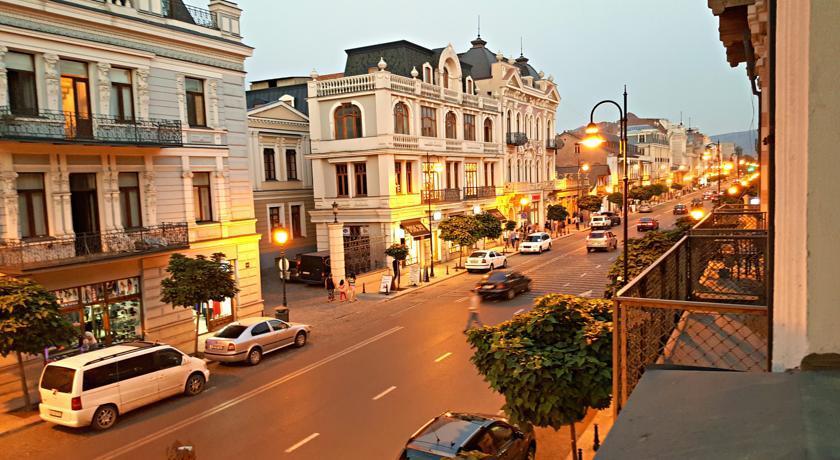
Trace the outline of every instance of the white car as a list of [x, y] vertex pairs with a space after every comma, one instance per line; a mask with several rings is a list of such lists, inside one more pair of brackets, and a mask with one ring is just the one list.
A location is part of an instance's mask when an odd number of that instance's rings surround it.
[[612, 227], [612, 220], [609, 216], [603, 215], [598, 214], [591, 217], [590, 224], [591, 229], [608, 229]]
[[525, 238], [519, 245], [519, 253], [541, 253], [550, 250], [552, 241], [550, 235], [544, 232], [537, 232], [527, 235]]
[[507, 267], [507, 261], [505, 256], [493, 250], [482, 250], [480, 251], [474, 251], [467, 259], [465, 265], [468, 272], [471, 272], [475, 270], [493, 270], [494, 268]]
[[612, 249], [617, 249], [618, 239], [611, 231], [598, 231], [592, 230], [586, 239], [586, 243], [587, 251], [590, 252], [600, 249], [608, 251]]

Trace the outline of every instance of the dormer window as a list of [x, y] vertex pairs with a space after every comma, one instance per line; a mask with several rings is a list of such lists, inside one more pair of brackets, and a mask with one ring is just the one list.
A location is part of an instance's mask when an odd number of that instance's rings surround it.
[[423, 66], [423, 81], [427, 83], [433, 84], [433, 71], [431, 66], [427, 63], [426, 62]]
[[449, 88], [449, 74], [448, 69], [444, 68], [442, 76], [443, 82], [442, 81], [442, 86], [447, 89]]
[[474, 85], [473, 81], [469, 76], [466, 80], [466, 93], [469, 94], [474, 94]]

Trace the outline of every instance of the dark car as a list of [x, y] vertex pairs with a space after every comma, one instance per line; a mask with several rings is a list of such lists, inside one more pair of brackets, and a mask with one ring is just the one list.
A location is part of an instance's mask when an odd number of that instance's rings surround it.
[[655, 218], [649, 217], [643, 217], [638, 220], [637, 226], [637, 231], [641, 232], [651, 230], [659, 230], [659, 222]]
[[681, 215], [688, 214], [688, 207], [684, 204], [676, 204], [673, 209], [673, 214], [676, 215]]
[[502, 298], [513, 299], [519, 293], [531, 290], [531, 279], [521, 273], [513, 271], [496, 271], [486, 275], [476, 284], [475, 291], [484, 299], [504, 297]]
[[703, 200], [699, 198], [693, 198], [691, 202], [691, 207], [694, 208], [700, 208], [704, 207]]
[[315, 285], [319, 285], [324, 283], [326, 276], [330, 271], [330, 258], [329, 251], [321, 251], [297, 255], [295, 265], [292, 269], [292, 280]]
[[607, 216], [611, 219], [612, 226], [616, 226], [621, 224], [621, 218], [615, 213], [611, 211], [604, 211], [599, 213], [602, 215]]
[[509, 423], [505, 418], [490, 415], [457, 413], [447, 412], [431, 420], [411, 436], [398, 460], [433, 460], [458, 458], [459, 453], [479, 452], [493, 459], [504, 460], [534, 460], [536, 456], [536, 443], [532, 430], [523, 430]]

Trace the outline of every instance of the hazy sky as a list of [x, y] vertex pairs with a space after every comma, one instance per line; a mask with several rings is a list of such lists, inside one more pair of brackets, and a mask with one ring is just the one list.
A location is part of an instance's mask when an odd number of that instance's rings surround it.
[[[684, 123], [689, 121], [709, 135], [755, 128], [750, 88], [743, 65], [732, 69], [725, 60], [725, 51], [717, 35], [718, 22], [704, 0], [477, 0], [469, 1], [333, 0], [238, 0], [239, 5], [244, 10], [242, 29], [246, 44], [255, 47], [254, 56], [247, 61], [248, 81], [281, 76], [308, 75], [313, 68], [323, 74], [343, 71], [347, 48], [403, 39], [431, 48], [441, 47], [451, 42], [459, 52], [465, 51], [476, 34], [477, 15], [481, 14], [481, 34], [493, 52], [500, 50], [508, 57], [518, 57], [522, 36], [525, 54], [536, 68], [554, 76], [562, 99], [557, 114], [559, 131], [587, 123], [591, 107], [602, 98], [620, 98], [623, 83], [628, 85], [630, 111], [641, 117], [664, 117], [678, 122], [682, 110]], [[595, 118], [616, 120], [616, 110], [602, 106]], [[205, 0], [187, 0], [200, 6]]]

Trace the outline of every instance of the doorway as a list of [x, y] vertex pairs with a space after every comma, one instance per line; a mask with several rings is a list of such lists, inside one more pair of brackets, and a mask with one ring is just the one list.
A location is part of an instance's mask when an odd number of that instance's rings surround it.
[[61, 79], [62, 109], [64, 113], [66, 134], [68, 138], [93, 139], [93, 128], [91, 116], [89, 93], [89, 81], [87, 75], [87, 65], [82, 62], [61, 60]]
[[73, 229], [76, 236], [75, 242], [76, 256], [82, 256], [101, 252], [101, 243], [99, 231], [98, 202], [95, 173], [72, 173], [69, 175], [71, 194], [71, 206]]

